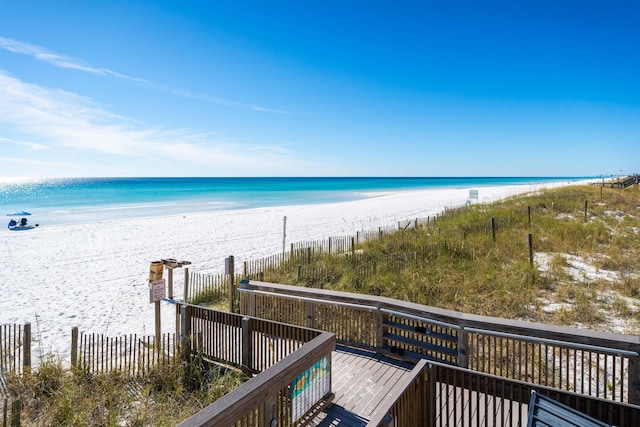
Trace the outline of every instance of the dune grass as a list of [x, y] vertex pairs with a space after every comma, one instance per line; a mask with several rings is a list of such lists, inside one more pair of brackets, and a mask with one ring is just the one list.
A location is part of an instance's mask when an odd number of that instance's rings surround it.
[[[627, 333], [638, 330], [637, 314], [640, 291], [640, 193], [636, 188], [610, 189], [587, 185], [563, 187], [515, 197], [490, 204], [479, 204], [449, 211], [427, 225], [406, 229], [357, 246], [358, 255], [340, 254], [316, 256], [304, 270], [322, 273], [301, 275], [287, 269], [275, 268], [265, 273], [269, 280], [281, 283], [379, 295], [470, 313], [516, 319], [527, 319], [565, 325], [582, 326]], [[535, 263], [530, 265], [527, 234], [532, 234]], [[613, 314], [617, 324], [608, 322]]]
[[8, 381], [11, 394], [22, 399], [21, 425], [80, 426], [174, 426], [221, 397], [247, 380], [245, 376], [235, 371], [209, 370], [200, 357], [196, 356], [190, 365], [177, 364], [157, 369], [143, 376], [131, 377], [117, 371], [98, 374], [90, 374], [77, 370], [64, 369], [59, 359], [51, 356], [43, 360], [35, 371], [18, 376], [9, 377]]

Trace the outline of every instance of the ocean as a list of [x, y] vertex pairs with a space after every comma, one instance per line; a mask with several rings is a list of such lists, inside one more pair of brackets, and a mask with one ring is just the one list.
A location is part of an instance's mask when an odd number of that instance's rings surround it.
[[51, 225], [90, 222], [128, 218], [172, 215], [220, 210], [241, 209], [276, 206], [325, 203], [355, 200], [369, 197], [375, 192], [419, 189], [476, 187], [543, 183], [581, 180], [587, 177], [427, 177], [421, 178], [395, 177], [253, 178], [80, 178], [34, 179], [0, 178], [0, 205], [5, 214], [24, 210], [33, 214], [30, 222]]

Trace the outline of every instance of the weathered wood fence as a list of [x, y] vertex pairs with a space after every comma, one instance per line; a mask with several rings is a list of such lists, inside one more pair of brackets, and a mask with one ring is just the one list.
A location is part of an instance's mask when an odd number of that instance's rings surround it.
[[0, 325], [0, 416], [2, 422], [2, 427], [11, 426], [20, 426], [22, 402], [20, 396], [14, 396], [10, 391], [7, 382], [7, 376], [16, 375], [20, 375], [31, 370], [31, 347], [32, 343], [31, 328], [31, 323], [22, 325], [12, 324], [6, 324]]
[[32, 341], [31, 330], [31, 324], [29, 323], [23, 325], [11, 324], [0, 325], [0, 394], [2, 391], [2, 373], [12, 372], [18, 374], [30, 370], [31, 366], [31, 345]]
[[611, 401], [640, 404], [640, 337], [615, 334], [550, 325], [465, 314], [381, 297], [249, 281], [242, 281], [240, 288], [242, 313], [333, 332], [339, 342], [375, 349], [378, 353], [415, 361], [425, 359], [554, 389], [570, 391]]
[[238, 367], [258, 375], [226, 395], [183, 423], [182, 426], [218, 426], [222, 425], [267, 426], [271, 425], [286, 426], [298, 425], [313, 416], [331, 401], [331, 353], [335, 348], [335, 334], [292, 325], [189, 305], [177, 305], [177, 311], [184, 359], [188, 360], [190, 354], [198, 353], [208, 360]]
[[164, 333], [160, 340], [160, 348], [156, 344], [155, 337], [135, 334], [111, 337], [100, 334], [80, 332], [75, 326], [72, 330], [71, 357], [71, 365], [85, 372], [95, 374], [114, 371], [122, 372], [130, 376], [139, 376], [147, 373], [154, 369], [172, 364], [177, 354], [177, 342], [173, 333]]

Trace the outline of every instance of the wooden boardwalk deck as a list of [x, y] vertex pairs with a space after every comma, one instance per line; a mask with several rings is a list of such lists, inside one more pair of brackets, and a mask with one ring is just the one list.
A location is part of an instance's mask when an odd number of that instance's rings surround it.
[[[340, 346], [332, 354], [332, 388], [335, 397], [332, 404], [308, 425], [320, 427], [337, 426], [356, 427], [365, 426], [371, 417], [376, 414], [381, 403], [387, 396], [393, 387], [413, 368], [413, 364], [384, 357], [369, 351]], [[528, 404], [517, 405], [506, 398], [496, 397], [440, 383], [436, 387], [436, 401], [440, 402], [441, 407], [437, 408], [434, 422], [436, 426], [465, 425], [525, 425], [527, 421]]]
[[332, 404], [309, 425], [321, 427], [334, 426], [365, 426], [370, 418], [395, 384], [400, 381], [403, 375], [411, 371], [413, 365], [409, 363], [386, 358], [369, 351], [345, 347], [338, 345], [332, 356], [332, 389], [335, 397]]

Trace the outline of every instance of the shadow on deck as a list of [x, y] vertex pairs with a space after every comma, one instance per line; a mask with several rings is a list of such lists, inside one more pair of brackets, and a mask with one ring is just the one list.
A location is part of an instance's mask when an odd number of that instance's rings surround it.
[[309, 425], [322, 427], [331, 426], [365, 426], [371, 417], [376, 414], [381, 402], [385, 400], [391, 390], [402, 378], [406, 374], [410, 372], [414, 365], [408, 362], [390, 359], [370, 351], [338, 345], [332, 355], [332, 388], [335, 395], [332, 405], [312, 421]]

